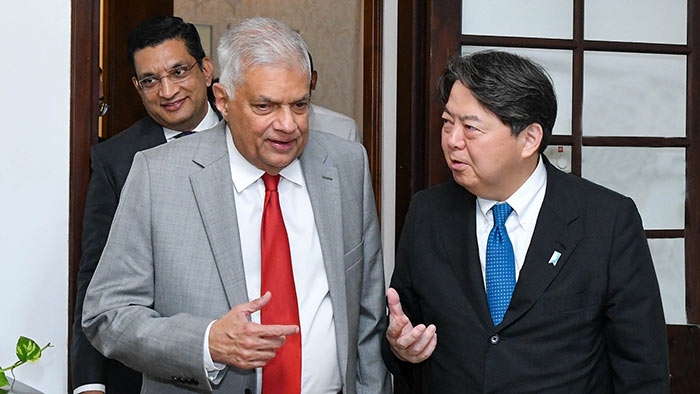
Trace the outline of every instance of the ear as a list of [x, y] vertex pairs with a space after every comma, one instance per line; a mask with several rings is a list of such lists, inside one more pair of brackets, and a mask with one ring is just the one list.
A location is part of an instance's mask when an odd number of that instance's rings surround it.
[[539, 123], [532, 123], [523, 130], [519, 135], [522, 142], [522, 151], [521, 156], [523, 159], [538, 155], [538, 151], [542, 141], [543, 135], [543, 129]]
[[224, 87], [219, 83], [214, 83], [212, 87], [213, 93], [214, 93], [216, 106], [219, 111], [228, 122], [228, 107], [229, 97]]
[[208, 56], [206, 56], [202, 59], [202, 63], [201, 67], [204, 75], [205, 76], [206, 86], [211, 86], [212, 82], [213, 74], [213, 64], [211, 60]]
[[140, 91], [138, 84], [138, 81], [135, 76], [132, 76], [132, 82], [134, 86], [139, 93], [141, 93], [141, 89]]
[[317, 75], [318, 75], [316, 70], [314, 70], [313, 72], [312, 70], [311, 81], [311, 90], [315, 90], [315, 89], [317, 82]]

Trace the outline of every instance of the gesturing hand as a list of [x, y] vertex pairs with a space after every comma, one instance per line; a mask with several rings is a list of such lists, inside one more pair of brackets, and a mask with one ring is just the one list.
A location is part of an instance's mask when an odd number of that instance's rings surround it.
[[400, 360], [407, 361], [413, 363], [418, 363], [423, 361], [432, 355], [437, 343], [436, 327], [432, 324], [426, 327], [423, 323], [413, 327], [409, 319], [403, 312], [398, 293], [392, 288], [387, 289], [387, 298], [389, 309], [389, 324], [386, 335], [392, 351]]
[[215, 322], [210, 329], [209, 344], [210, 353], [213, 361], [224, 364], [231, 365], [244, 369], [251, 369], [263, 366], [276, 355], [276, 350], [284, 344], [286, 335], [293, 335], [299, 333], [299, 327], [295, 325], [263, 325], [251, 322], [247, 319], [249, 315], [261, 309], [268, 304], [272, 296], [269, 291], [261, 297], [250, 302], [237, 305], [226, 314]]

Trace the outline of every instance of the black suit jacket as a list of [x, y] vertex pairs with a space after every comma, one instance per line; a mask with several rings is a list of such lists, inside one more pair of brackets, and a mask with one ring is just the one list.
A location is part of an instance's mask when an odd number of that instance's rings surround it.
[[141, 382], [141, 373], [128, 368], [116, 360], [108, 359], [101, 355], [88, 341], [81, 326], [83, 303], [87, 289], [103, 250], [117, 206], [122, 188], [129, 172], [134, 155], [139, 151], [151, 148], [166, 142], [162, 127], [149, 117], [144, 117], [126, 130], [107, 140], [91, 147], [91, 175], [87, 191], [83, 223], [82, 244], [82, 255], [77, 280], [76, 306], [73, 324], [73, 333], [71, 345], [71, 362], [72, 384], [74, 389], [82, 385], [92, 383], [101, 383], [106, 385], [109, 394], [131, 394], [140, 392]]
[[[385, 338], [382, 349], [384, 358], [397, 380], [418, 391], [432, 393], [669, 393], [669, 376], [665, 326], [658, 285], [639, 215], [631, 199], [580, 178], [563, 173], [547, 163], [547, 189], [531, 242], [509, 307], [501, 324], [494, 328], [486, 299], [475, 231], [475, 196], [452, 181], [418, 193], [413, 199], [401, 237], [391, 284], [399, 293], [404, 310], [414, 324], [435, 324], [437, 329], [437, 347], [431, 357], [422, 363], [421, 378], [415, 365], [401, 362], [392, 355]], [[562, 253], [557, 265], [548, 263], [555, 250]], [[416, 387], [421, 379], [425, 387]]]

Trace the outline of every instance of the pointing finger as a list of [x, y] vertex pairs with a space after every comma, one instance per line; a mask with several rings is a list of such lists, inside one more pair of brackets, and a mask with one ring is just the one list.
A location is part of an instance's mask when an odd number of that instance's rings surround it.
[[260, 336], [265, 337], [279, 337], [298, 334], [299, 330], [299, 326], [295, 325], [260, 325]]

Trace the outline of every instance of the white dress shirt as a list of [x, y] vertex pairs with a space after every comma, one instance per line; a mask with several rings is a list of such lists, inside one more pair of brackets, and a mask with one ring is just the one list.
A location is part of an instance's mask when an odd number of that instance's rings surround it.
[[[547, 179], [546, 170], [543, 161], [540, 157], [536, 168], [524, 184], [505, 200], [514, 209], [505, 222], [505, 226], [512, 244], [515, 258], [515, 273], [517, 282], [522, 267], [532, 238], [537, 220], [545, 195]], [[482, 275], [485, 287], [486, 248], [489, 234], [494, 224], [493, 213], [490, 208], [500, 202], [477, 197], [476, 206], [476, 231]]]
[[[217, 115], [213, 110], [210, 104], [207, 104], [207, 113], [202, 120], [192, 131], [200, 131], [212, 128], [218, 124], [219, 120]], [[88, 384], [77, 387], [72, 394], [79, 394], [88, 391], [98, 391], [105, 392], [106, 388], [105, 384], [94, 383], [96, 384]], [[174, 141], [176, 135], [180, 134], [183, 131], [179, 131], [170, 129], [162, 127], [166, 142]]]
[[[289, 240], [293, 272], [298, 304], [302, 345], [302, 363], [301, 392], [314, 394], [337, 393], [342, 387], [330, 293], [319, 239], [311, 203], [299, 159], [282, 169], [278, 189], [280, 205]], [[233, 188], [244, 268], [249, 301], [261, 297], [261, 242], [260, 237], [265, 189], [261, 176], [265, 173], [248, 162], [235, 147], [230, 131], [227, 126], [226, 137], [233, 183]], [[257, 384], [257, 394], [262, 392], [262, 367], [256, 370]], [[253, 322], [260, 323], [260, 311], [250, 315]], [[272, 303], [276, 299], [273, 292]]]
[[[194, 132], [206, 130], [212, 128], [217, 125], [219, 121], [218, 117], [212, 108], [210, 104], [207, 104], [207, 113], [204, 118], [192, 131]], [[163, 126], [163, 130], [167, 143], [174, 139], [179, 134], [183, 132], [167, 128]]]

